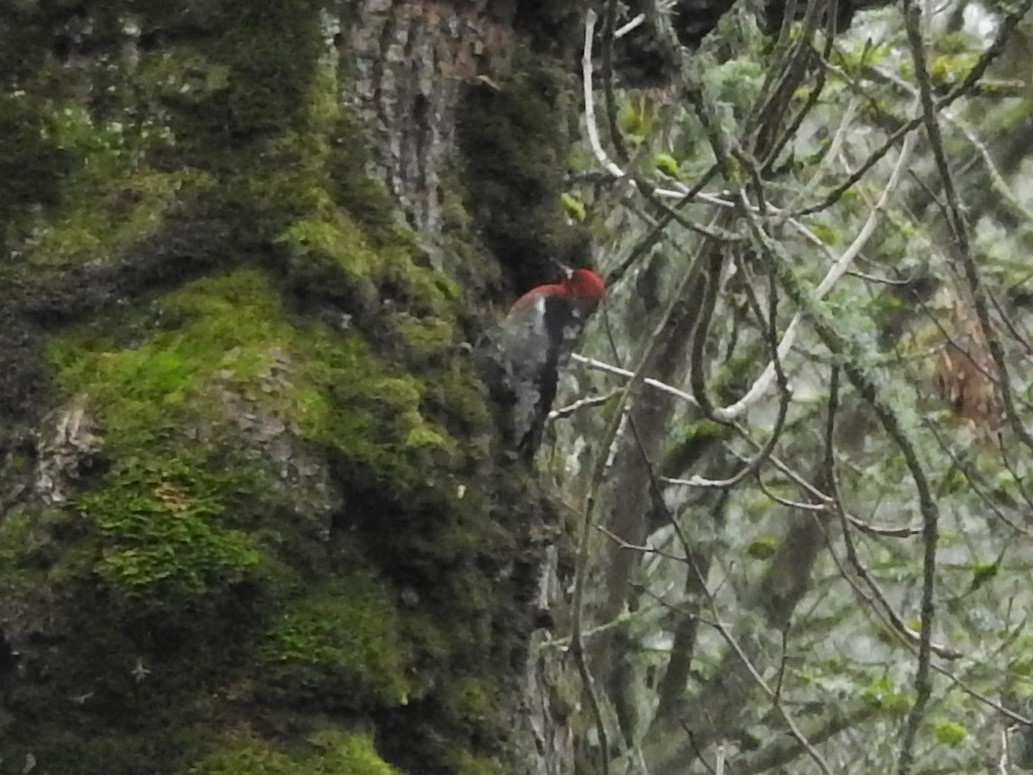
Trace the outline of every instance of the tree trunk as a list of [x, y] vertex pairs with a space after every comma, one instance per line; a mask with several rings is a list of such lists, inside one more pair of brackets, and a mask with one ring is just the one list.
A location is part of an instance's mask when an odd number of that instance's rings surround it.
[[296, 772], [559, 773], [572, 771], [571, 715], [578, 695], [555, 678], [564, 666], [558, 651], [537, 653], [566, 552], [555, 550], [558, 516], [529, 473], [497, 448], [493, 415], [463, 343], [475, 341], [488, 307], [553, 274], [555, 261], [582, 257], [587, 239], [565, 223], [557, 198], [567, 165], [571, 4], [365, 2], [344, 4], [286, 0], [249, 9], [213, 0], [182, 10], [139, 10], [134, 2], [15, 9], [2, 34], [4, 81], [0, 167], [12, 181], [2, 201], [4, 282], [0, 336], [3, 486], [0, 540], [0, 753], [5, 771], [88, 774]]

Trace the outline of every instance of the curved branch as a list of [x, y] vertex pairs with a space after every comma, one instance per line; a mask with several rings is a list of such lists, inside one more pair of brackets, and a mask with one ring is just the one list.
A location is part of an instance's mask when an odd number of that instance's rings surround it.
[[[869, 214], [862, 228], [850, 245], [836, 260], [813, 292], [812, 299], [819, 300], [824, 297], [846, 273], [873, 234], [888, 203], [897, 188], [909, 162], [915, 135], [908, 133], [895, 167], [880, 198]], [[775, 367], [772, 361], [740, 400], [724, 408], [716, 408], [714, 412], [715, 418], [721, 420], [731, 420], [739, 417], [769, 390], [775, 378]], [[797, 312], [787, 327], [778, 348], [778, 357], [786, 358], [795, 342], [797, 329], [802, 319], [802, 312]]]

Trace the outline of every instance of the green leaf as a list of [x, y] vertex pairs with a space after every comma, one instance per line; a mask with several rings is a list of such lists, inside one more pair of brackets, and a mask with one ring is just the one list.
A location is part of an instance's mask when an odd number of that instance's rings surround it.
[[752, 558], [761, 560], [768, 559], [776, 553], [779, 545], [778, 539], [772, 536], [762, 536], [752, 541], [746, 551], [747, 555]]
[[969, 592], [979, 588], [996, 577], [999, 570], [999, 563], [995, 561], [992, 563], [974, 563], [972, 566], [973, 577], [969, 588]]
[[940, 743], [951, 746], [957, 746], [965, 739], [967, 732], [963, 726], [955, 722], [949, 721], [934, 724], [934, 734], [936, 738]]
[[659, 171], [676, 179], [680, 178], [680, 172], [678, 163], [671, 154], [659, 153], [654, 156], [654, 165]]
[[830, 225], [822, 223], [813, 223], [809, 225], [811, 230], [819, 239], [828, 244], [839, 244], [842, 240], [842, 232], [834, 227]]
[[561, 203], [571, 218], [576, 221], [583, 222], [586, 218], [586, 209], [583, 203], [574, 195], [568, 192], [564, 192], [560, 196]]
[[906, 694], [895, 687], [891, 679], [886, 676], [882, 676], [873, 680], [864, 690], [862, 695], [866, 701], [881, 709], [902, 712], [910, 707], [910, 700]]

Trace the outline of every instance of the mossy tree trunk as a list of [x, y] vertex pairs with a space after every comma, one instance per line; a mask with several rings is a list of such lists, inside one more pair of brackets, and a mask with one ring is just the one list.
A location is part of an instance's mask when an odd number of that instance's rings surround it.
[[289, 0], [250, 5], [212, 0], [181, 7], [115, 2], [14, 6], [0, 31], [0, 165], [8, 182], [0, 199], [0, 456], [0, 771], [64, 773], [491, 773], [570, 771], [570, 742], [528, 649], [542, 602], [539, 581], [557, 519], [526, 473], [497, 449], [492, 413], [464, 346], [491, 315], [486, 310], [585, 251], [585, 236], [565, 224], [557, 199], [568, 141], [570, 36], [579, 9], [565, 3], [428, 3]]

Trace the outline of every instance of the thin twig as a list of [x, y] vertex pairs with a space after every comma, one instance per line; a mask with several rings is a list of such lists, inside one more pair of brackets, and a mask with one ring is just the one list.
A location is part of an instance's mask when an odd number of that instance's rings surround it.
[[[584, 105], [586, 117], [586, 127], [590, 145], [597, 160], [613, 177], [620, 179], [626, 179], [625, 172], [609, 158], [602, 146], [596, 121], [592, 80], [593, 76], [592, 43], [597, 15], [594, 10], [590, 9], [586, 12], [585, 23], [585, 40], [582, 61], [582, 72]], [[630, 185], [635, 186], [634, 181], [629, 181]]]
[[937, 114], [938, 106], [934, 103], [931, 85], [925, 59], [924, 43], [919, 25], [921, 9], [911, 0], [905, 0], [905, 22], [923, 109], [922, 115], [947, 202], [948, 222], [954, 237], [957, 254], [984, 340], [997, 370], [1003, 407], [1010, 426], [1018, 438], [1028, 449], [1033, 450], [1033, 436], [1026, 428], [1015, 407], [1010, 374], [1004, 350], [991, 323], [986, 289], [971, 250], [968, 227], [945, 152]]
[[[808, 317], [823, 344], [836, 356], [844, 359], [843, 368], [854, 387], [871, 407], [883, 428], [899, 449], [915, 486], [923, 519], [924, 577], [921, 618], [922, 626], [916, 686], [922, 691], [928, 684], [931, 627], [935, 611], [933, 597], [935, 582], [936, 550], [939, 534], [939, 508], [910, 432], [890, 405], [886, 403], [875, 380], [858, 365], [856, 348], [852, 341], [840, 333], [827, 313], [806, 296], [781, 247], [766, 232], [760, 219], [748, 209], [744, 209], [751, 230], [766, 258], [779, 270], [779, 280], [790, 298]], [[914, 724], [915, 733], [927, 699], [920, 694], [910, 716], [909, 728]], [[740, 190], [740, 197], [746, 205], [746, 194]]]
[[[914, 142], [914, 135], [908, 133], [894, 169], [880, 198], [870, 212], [862, 228], [851, 244], [837, 259], [827, 271], [825, 276], [812, 293], [813, 300], [820, 300], [833, 288], [848, 270], [874, 232], [881, 215], [899, 184], [903, 173], [907, 168]], [[772, 361], [738, 402], [714, 410], [715, 417], [721, 420], [731, 420], [739, 417], [768, 391], [775, 379], [775, 367]], [[802, 312], [797, 312], [785, 330], [778, 348], [779, 356], [783, 359], [787, 357], [795, 341], [797, 329], [802, 320]]]
[[645, 13], [640, 13], [631, 20], [613, 32], [613, 38], [616, 40], [625, 36], [641, 25], [645, 20]]
[[[602, 775], [609, 775], [609, 739], [600, 697], [588, 664], [583, 640], [584, 592], [587, 581], [589, 542], [591, 531], [595, 487], [589, 493], [582, 520], [572, 604], [571, 647], [595, 723], [597, 731]], [[585, 97], [585, 109], [591, 146], [605, 167], [608, 162], [617, 172], [616, 178], [624, 176], [619, 167], [608, 160], [599, 140], [595, 119], [592, 86], [592, 44], [596, 14], [590, 8], [586, 13], [583, 64], [583, 85]], [[616, 423], [610, 423], [615, 436], [618, 427]], [[618, 412], [617, 421], [622, 412]]]
[[807, 739], [793, 718], [785, 709], [784, 705], [777, 697], [774, 691], [766, 682], [740, 645], [732, 635], [725, 624], [718, 620], [710, 621], [700, 616], [700, 621], [716, 630], [729, 647], [735, 652], [752, 677], [754, 681], [772, 701], [774, 707], [788, 727], [792, 735], [800, 744], [811, 759], [825, 775], [832, 775], [832, 771], [821, 755]]
[[[1033, 0], [1024, 0], [1011, 11], [998, 26], [997, 33], [994, 39], [962, 81], [936, 103], [937, 110], [945, 108], [961, 97], [974, 90], [992, 62], [1000, 56], [1004, 49], [1005, 45], [1015, 28], [1033, 6]], [[884, 143], [875, 151], [852, 173], [842, 183], [832, 190], [818, 203], [794, 213], [798, 217], [823, 211], [836, 203], [848, 191], [852, 188], [904, 137], [922, 125], [923, 116], [916, 116], [903, 124], [888, 136]]]
[[[571, 360], [578, 362], [594, 370], [631, 379], [635, 378], [636, 373], [593, 358], [575, 353], [571, 355]], [[643, 378], [640, 382], [655, 389], [677, 397], [693, 406], [697, 406], [696, 400], [691, 394], [655, 379], [651, 378]]]
[[578, 412], [583, 409], [604, 405], [620, 394], [620, 389], [609, 391], [609, 392], [601, 396], [591, 396], [580, 399], [562, 408], [550, 411], [548, 418], [549, 423], [564, 418]]
[[601, 73], [608, 127], [611, 143], [619, 160], [623, 163], [627, 162], [628, 157], [622, 134], [618, 126], [618, 111], [614, 86], [613, 54], [614, 30], [617, 0], [607, 0], [604, 13], [602, 36], [602, 52]]

